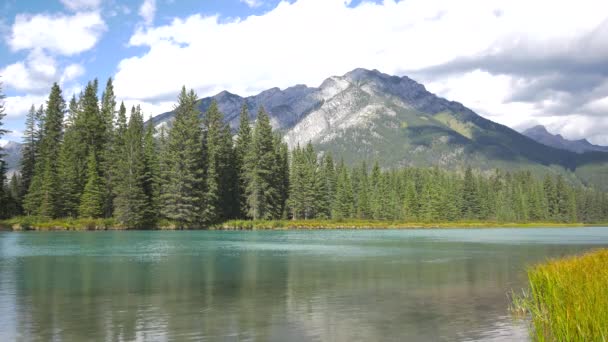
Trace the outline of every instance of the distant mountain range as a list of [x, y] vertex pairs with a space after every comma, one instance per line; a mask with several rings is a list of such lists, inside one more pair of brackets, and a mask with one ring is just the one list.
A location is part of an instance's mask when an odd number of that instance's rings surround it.
[[521, 132], [525, 135], [545, 145], [578, 153], [591, 152], [593, 151], [608, 152], [608, 147], [604, 146], [593, 145], [585, 139], [575, 140], [569, 140], [564, 138], [559, 134], [551, 134], [543, 125], [538, 125]]
[[[321, 153], [330, 152], [347, 163], [354, 163], [364, 160], [370, 163], [377, 161], [384, 167], [407, 166], [436, 166], [455, 169], [471, 166], [482, 170], [503, 169], [510, 170], [527, 169], [539, 175], [548, 172], [560, 172], [572, 181], [598, 185], [608, 191], [608, 154], [597, 149], [579, 150], [548, 143], [532, 133], [529, 137], [503, 125], [485, 119], [460, 103], [447, 100], [431, 93], [422, 85], [407, 77], [390, 76], [376, 70], [356, 69], [341, 76], [328, 77], [318, 88], [298, 85], [284, 89], [272, 88], [254, 96], [244, 97], [224, 91], [214, 96], [199, 99], [199, 108], [204, 113], [214, 99], [232, 128], [236, 130], [241, 106], [245, 103], [250, 111], [251, 119], [255, 119], [259, 107], [263, 106], [270, 115], [273, 126], [277, 128], [291, 147], [311, 141]], [[175, 115], [172, 111], [155, 116], [152, 120], [156, 127], [171, 125]]]
[[[236, 129], [241, 106], [246, 103], [253, 120], [259, 107], [263, 106], [270, 115], [274, 127], [280, 131], [291, 147], [311, 141], [321, 152], [330, 152], [349, 163], [365, 160], [369, 162], [378, 161], [383, 167], [406, 166], [439, 166], [449, 168], [461, 168], [469, 165], [484, 170], [499, 168], [512, 170], [526, 168], [538, 173], [549, 172], [562, 172], [572, 179], [577, 178], [587, 181], [599, 166], [607, 165], [608, 153], [593, 152], [577, 153], [540, 143], [510, 128], [483, 118], [462, 104], [439, 97], [426, 90], [424, 86], [407, 77], [390, 76], [376, 70], [356, 69], [341, 76], [328, 77], [318, 88], [298, 85], [284, 89], [272, 88], [254, 96], [244, 97], [224, 91], [214, 96], [200, 99], [199, 106], [203, 113], [215, 99], [231, 126]], [[156, 126], [171, 125], [174, 115], [171, 111], [157, 116], [152, 119]], [[580, 177], [572, 176], [573, 171]]]

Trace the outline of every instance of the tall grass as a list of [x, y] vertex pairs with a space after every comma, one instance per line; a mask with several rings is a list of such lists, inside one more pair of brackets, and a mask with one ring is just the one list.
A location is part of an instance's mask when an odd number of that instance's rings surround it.
[[533, 327], [533, 335], [537, 341], [608, 341], [608, 250], [599, 250], [581, 256], [571, 257], [552, 261], [532, 267], [528, 271], [530, 294], [529, 298], [519, 297], [513, 301], [513, 308], [521, 310], [525, 306], [531, 316]]

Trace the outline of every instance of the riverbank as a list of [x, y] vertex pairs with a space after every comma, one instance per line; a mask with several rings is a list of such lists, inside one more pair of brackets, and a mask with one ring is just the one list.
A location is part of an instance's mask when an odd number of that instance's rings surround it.
[[530, 292], [514, 298], [514, 307], [519, 311], [531, 316], [533, 327], [533, 334], [537, 341], [606, 341], [608, 337], [608, 274], [608, 250], [604, 249], [578, 256], [554, 260], [533, 267], [528, 270]]
[[[227, 222], [195, 229], [208, 230], [299, 230], [322, 229], [409, 229], [432, 228], [530, 228], [549, 227], [553, 228], [568, 227], [607, 226], [607, 224], [564, 223], [554, 222], [525, 222], [464, 221], [448, 222], [409, 222], [374, 220], [239, 220], [232, 220]], [[121, 225], [115, 220], [111, 218], [107, 219], [43, 219], [32, 217], [17, 217], [0, 222], [0, 229], [16, 231], [32, 230], [37, 231], [79, 231], [102, 230], [130, 230], [131, 228]], [[153, 230], [178, 230], [178, 225], [168, 221], [161, 221], [154, 227], [149, 228]]]

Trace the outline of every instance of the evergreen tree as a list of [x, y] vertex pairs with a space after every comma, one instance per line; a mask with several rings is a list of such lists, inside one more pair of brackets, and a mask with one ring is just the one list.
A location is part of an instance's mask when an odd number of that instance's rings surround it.
[[463, 189], [463, 205], [462, 210], [464, 218], [469, 219], [478, 219], [479, 217], [480, 207], [478, 191], [476, 181], [474, 176], [470, 167], [468, 167], [465, 172], [464, 178]]
[[32, 105], [26, 117], [25, 128], [23, 136], [22, 147], [21, 151], [20, 168], [21, 180], [23, 189], [20, 197], [24, 196], [31, 182], [34, 173], [37, 156], [38, 140], [37, 142], [38, 134], [38, 127], [36, 109], [34, 105]]
[[246, 164], [250, 167], [247, 171], [247, 188], [246, 188], [248, 208], [248, 216], [255, 220], [260, 219], [271, 219], [276, 218], [276, 201], [279, 197], [278, 190], [274, 179], [276, 163], [276, 155], [272, 130], [269, 117], [263, 108], [260, 108], [257, 116], [255, 128], [253, 134], [252, 147], [249, 151]]
[[235, 195], [236, 190], [235, 186], [236, 174], [234, 171], [234, 161], [232, 147], [232, 140], [229, 126], [225, 123], [223, 114], [219, 111], [216, 101], [212, 101], [211, 105], [205, 114], [204, 123], [204, 145], [206, 159], [205, 163], [206, 167], [205, 182], [205, 204], [202, 216], [203, 222], [209, 224], [214, 223], [234, 217], [236, 215], [237, 205]]
[[98, 218], [103, 215], [104, 193], [103, 183], [99, 174], [97, 158], [94, 150], [90, 150], [89, 157], [87, 163], [87, 181], [80, 201], [79, 212], [80, 217], [87, 218]]
[[52, 218], [59, 216], [60, 212], [60, 182], [58, 170], [59, 158], [59, 153], [63, 136], [63, 120], [65, 108], [65, 102], [62, 96], [60, 88], [56, 82], [52, 87], [47, 104], [42, 135], [40, 142], [40, 154], [36, 163], [34, 174], [28, 193], [25, 199], [26, 212], [30, 213], [34, 213], [40, 216]]
[[100, 159], [100, 173], [104, 180], [105, 191], [104, 196], [104, 216], [109, 218], [112, 214], [113, 196], [113, 186], [115, 180], [111, 171], [114, 164], [114, 141], [115, 137], [114, 130], [114, 125], [116, 113], [116, 102], [112, 80], [110, 77], [106, 83], [106, 87], [102, 95], [101, 102], [100, 114], [103, 125], [101, 148]]
[[277, 189], [277, 197], [275, 200], [274, 213], [275, 217], [287, 218], [287, 203], [289, 196], [290, 182], [289, 178], [290, 173], [289, 166], [290, 163], [289, 158], [289, 149], [287, 144], [283, 142], [281, 137], [279, 134], [275, 134], [274, 141], [276, 163], [273, 171]]
[[179, 228], [193, 227], [201, 222], [201, 215], [203, 203], [204, 186], [203, 171], [204, 164], [203, 159], [202, 132], [197, 105], [197, 97], [193, 90], [188, 93], [184, 86], [178, 98], [178, 104], [175, 110], [175, 118], [164, 148], [162, 164], [164, 164], [161, 200], [163, 216], [175, 222]]
[[332, 209], [334, 205], [336, 184], [336, 176], [332, 154], [326, 154], [320, 167], [321, 172], [320, 181], [321, 179], [319, 206], [319, 218], [331, 218], [332, 214]]
[[78, 103], [75, 97], [70, 100], [68, 118], [65, 129], [64, 140], [60, 150], [59, 159], [59, 171], [61, 182], [61, 203], [60, 212], [62, 216], [73, 217], [78, 217], [80, 201], [86, 181], [87, 172], [86, 165], [87, 161], [86, 156], [86, 148], [81, 139], [81, 131], [78, 125], [80, 112]]
[[121, 157], [117, 165], [118, 173], [122, 176], [116, 180], [116, 196], [114, 199], [114, 216], [123, 224], [128, 227], [137, 228], [145, 227], [150, 202], [145, 190], [146, 174], [146, 164], [144, 147], [143, 122], [140, 107], [132, 109], [121, 152]]
[[245, 217], [249, 210], [247, 203], [247, 196], [246, 191], [248, 182], [247, 173], [250, 168], [247, 164], [247, 156], [250, 152], [251, 147], [252, 135], [249, 118], [249, 113], [246, 104], [244, 104], [241, 110], [239, 123], [239, 127], [236, 139], [234, 151], [235, 157], [235, 164], [238, 180], [238, 185], [236, 190], [239, 201], [239, 208], [238, 217]]
[[160, 203], [160, 164], [158, 156], [159, 149], [154, 136], [156, 131], [152, 122], [151, 117], [146, 128], [144, 139], [144, 152], [145, 170], [143, 178], [143, 186], [147, 204], [146, 206], [145, 223], [150, 226], [154, 226], [155, 225], [159, 215]]
[[348, 171], [342, 160], [336, 171], [337, 175], [336, 190], [336, 194], [332, 218], [339, 219], [351, 218], [353, 214], [354, 202], [351, 179]]

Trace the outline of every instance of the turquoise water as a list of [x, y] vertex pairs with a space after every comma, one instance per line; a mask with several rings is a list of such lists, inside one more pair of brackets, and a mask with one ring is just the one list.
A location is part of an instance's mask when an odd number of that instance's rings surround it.
[[513, 321], [508, 313], [508, 290], [526, 287], [525, 266], [548, 258], [574, 254], [608, 245], [608, 228], [404, 230], [330, 231], [264, 231], [260, 232], [162, 231], [0, 233], [0, 341], [75, 341], [190, 340], [361, 341], [392, 340], [396, 341], [475, 340], [513, 341], [527, 339], [527, 323]]

